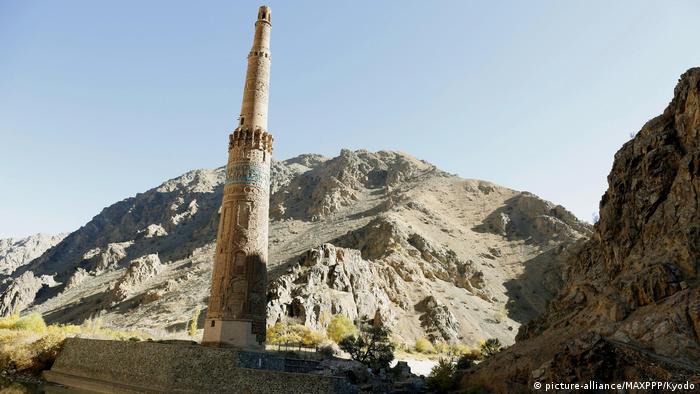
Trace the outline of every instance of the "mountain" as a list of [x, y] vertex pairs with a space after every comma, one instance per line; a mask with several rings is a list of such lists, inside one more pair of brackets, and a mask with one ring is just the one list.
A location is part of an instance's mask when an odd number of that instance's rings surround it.
[[0, 276], [9, 276], [19, 267], [23, 266], [44, 253], [45, 251], [59, 243], [67, 234], [50, 235], [40, 233], [21, 238], [8, 238], [0, 239]]
[[535, 382], [579, 382], [664, 381], [700, 383], [700, 286], [697, 279], [700, 266], [700, 68], [694, 68], [683, 74], [675, 89], [673, 98], [663, 114], [646, 123], [639, 132], [616, 153], [613, 167], [608, 177], [608, 188], [600, 203], [600, 217], [592, 237], [575, 248], [566, 262], [565, 284], [543, 314], [520, 328], [517, 343], [466, 373], [462, 380], [463, 389], [481, 386], [497, 392], [517, 392], [532, 387]]
[[[561, 271], [568, 249], [590, 236], [591, 228], [562, 207], [545, 201], [532, 194], [508, 189], [485, 181], [462, 179], [400, 152], [343, 151], [334, 159], [310, 154], [272, 163], [268, 324], [291, 318], [321, 330], [335, 313], [376, 316], [393, 329], [397, 340], [412, 343], [417, 337], [472, 343], [491, 336], [511, 344], [520, 325], [543, 311], [548, 301], [562, 287]], [[17, 305], [27, 311], [41, 312], [49, 322], [80, 322], [92, 316], [101, 316], [105, 324], [167, 333], [182, 330], [197, 305], [206, 306], [225, 169], [191, 171], [150, 190], [107, 207], [93, 219], [32, 262], [22, 266], [0, 285], [0, 313], [7, 314]]]

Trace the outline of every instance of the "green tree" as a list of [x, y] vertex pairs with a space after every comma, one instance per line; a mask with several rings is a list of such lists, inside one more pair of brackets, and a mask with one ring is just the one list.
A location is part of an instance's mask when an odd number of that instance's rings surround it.
[[430, 374], [426, 380], [428, 387], [434, 391], [440, 393], [448, 392], [454, 385], [454, 375], [456, 371], [456, 368], [452, 361], [446, 358], [440, 358], [437, 364], [432, 369]]
[[340, 343], [342, 339], [348, 336], [352, 336], [357, 335], [358, 329], [348, 317], [344, 315], [339, 314], [333, 316], [326, 330], [328, 338], [329, 338], [337, 343]]
[[371, 319], [365, 317], [360, 321], [358, 334], [353, 336], [348, 336], [341, 340], [339, 344], [341, 349], [349, 353], [353, 360], [361, 362], [374, 370], [375, 372], [382, 368], [388, 368], [389, 364], [393, 359], [394, 345], [389, 339], [391, 333], [389, 329], [381, 325], [374, 325]]
[[499, 340], [495, 338], [491, 338], [481, 343], [481, 353], [485, 358], [493, 355], [499, 352], [502, 346]]

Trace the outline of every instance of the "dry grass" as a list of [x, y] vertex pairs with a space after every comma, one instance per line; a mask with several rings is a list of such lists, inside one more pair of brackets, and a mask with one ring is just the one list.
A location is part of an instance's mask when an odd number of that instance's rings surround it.
[[46, 325], [39, 313], [21, 317], [14, 314], [0, 319], [0, 370], [9, 373], [30, 373], [37, 374], [51, 367], [61, 349], [66, 338], [78, 335], [89, 338], [122, 340], [131, 339], [145, 339], [149, 336], [137, 331], [123, 331], [103, 327], [100, 319], [89, 319], [82, 325]]
[[21, 372], [38, 373], [46, 369], [50, 368], [61, 349], [66, 336], [58, 333], [39, 334], [29, 331], [21, 331], [4, 329], [0, 331], [0, 370], [10, 373]]

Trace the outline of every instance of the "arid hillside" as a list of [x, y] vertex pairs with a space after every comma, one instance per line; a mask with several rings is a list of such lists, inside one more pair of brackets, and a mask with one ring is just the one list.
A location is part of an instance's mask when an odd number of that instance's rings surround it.
[[[379, 315], [400, 341], [411, 343], [419, 337], [472, 344], [492, 336], [511, 344], [520, 325], [544, 311], [547, 301], [561, 288], [561, 268], [568, 248], [591, 235], [590, 226], [577, 220], [569, 211], [529, 193], [515, 191], [483, 181], [462, 179], [400, 152], [343, 151], [333, 159], [311, 154], [273, 163], [271, 207], [268, 324], [281, 320], [297, 320], [320, 330], [333, 314], [342, 313], [351, 317]], [[35, 260], [17, 267], [0, 285], [0, 313], [8, 314], [15, 307], [42, 313], [49, 322], [79, 322], [99, 315], [107, 325], [165, 332], [182, 331], [196, 306], [206, 307], [224, 171], [220, 170], [195, 170], [138, 195], [113, 204]]]

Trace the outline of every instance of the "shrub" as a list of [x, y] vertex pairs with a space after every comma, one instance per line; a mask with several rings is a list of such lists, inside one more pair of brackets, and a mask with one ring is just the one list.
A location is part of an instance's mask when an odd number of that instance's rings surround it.
[[81, 327], [84, 333], [95, 335], [99, 333], [102, 328], [102, 319], [98, 317], [96, 318], [89, 318], [84, 321]]
[[338, 345], [335, 345], [331, 342], [326, 342], [326, 343], [319, 347], [318, 349], [318, 353], [323, 356], [326, 357], [333, 357], [336, 353], [336, 349], [337, 348], [333, 347]]
[[393, 359], [394, 345], [389, 338], [391, 333], [389, 329], [381, 325], [374, 325], [372, 321], [365, 317], [360, 321], [358, 334], [355, 336], [348, 336], [341, 340], [340, 345], [341, 349], [349, 353], [352, 359], [360, 362], [376, 371], [382, 368], [388, 368], [389, 364]]
[[25, 372], [37, 373], [43, 370], [50, 368], [58, 354], [66, 337], [59, 334], [47, 334], [37, 340], [31, 341], [35, 334], [27, 331], [19, 331], [13, 335], [11, 335], [13, 340], [8, 343], [3, 338], [2, 345], [0, 345], [0, 370], [6, 371]]
[[188, 325], [188, 335], [193, 338], [196, 334], [197, 330], [197, 326], [201, 310], [200, 306], [198, 305], [195, 309], [191, 318]]
[[358, 330], [356, 326], [353, 323], [347, 316], [338, 314], [332, 317], [326, 331], [328, 338], [338, 343], [344, 338], [348, 336], [353, 336], [357, 334]]
[[457, 369], [467, 369], [473, 366], [477, 360], [481, 359], [481, 353], [475, 351], [473, 352], [468, 352], [461, 355], [458, 360], [456, 366]]
[[60, 324], [52, 324], [47, 327], [47, 334], [52, 334], [73, 335], [82, 333], [82, 328], [80, 326], [69, 324], [64, 325]]
[[483, 358], [488, 357], [494, 355], [500, 351], [502, 346], [499, 340], [495, 338], [492, 338], [482, 342], [480, 347]]
[[451, 349], [449, 344], [447, 342], [443, 341], [438, 341], [440, 342], [436, 342], [433, 346], [435, 352], [439, 354], [447, 354], [451, 353]]
[[468, 346], [462, 343], [452, 343], [454, 344], [450, 344], [450, 353], [456, 356], [459, 356], [472, 352], [472, 349]]
[[6, 317], [0, 318], [0, 329], [15, 329], [16, 324], [19, 320], [19, 316], [11, 315]]
[[440, 393], [446, 392], [452, 388], [454, 384], [454, 375], [456, 371], [455, 365], [448, 359], [444, 358], [440, 358], [437, 364], [432, 369], [430, 374], [426, 380], [428, 387], [433, 390]]
[[32, 313], [19, 319], [16, 323], [14, 329], [21, 330], [36, 332], [38, 333], [46, 331], [47, 327], [42, 317], [39, 313]]
[[274, 325], [267, 328], [267, 343], [275, 345], [278, 344], [291, 344], [295, 345], [300, 344], [306, 346], [315, 346], [320, 344], [325, 339], [323, 333], [320, 333], [300, 324], [279, 322]]
[[429, 340], [424, 337], [419, 337], [421, 338], [416, 339], [415, 346], [415, 350], [420, 353], [427, 354], [436, 352], [432, 344]]

